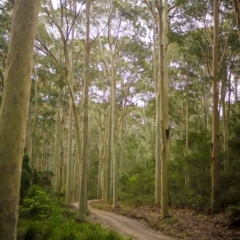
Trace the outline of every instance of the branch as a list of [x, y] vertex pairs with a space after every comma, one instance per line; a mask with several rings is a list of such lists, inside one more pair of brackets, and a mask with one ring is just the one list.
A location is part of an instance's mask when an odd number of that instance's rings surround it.
[[48, 48], [40, 38], [36, 37], [36, 40], [41, 44], [45, 51], [44, 51], [38, 47], [36, 45], [36, 48], [44, 52], [52, 58], [62, 74], [65, 76], [66, 75], [65, 71], [64, 71], [56, 57], [54, 55]]

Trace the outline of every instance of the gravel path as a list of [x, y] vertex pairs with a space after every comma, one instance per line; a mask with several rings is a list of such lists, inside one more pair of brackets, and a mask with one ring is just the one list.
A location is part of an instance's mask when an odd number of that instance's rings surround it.
[[[92, 221], [97, 222], [106, 227], [110, 227], [113, 228], [122, 234], [126, 236], [130, 236], [134, 239], [139, 240], [174, 240], [171, 238], [166, 236], [159, 232], [157, 232], [145, 226], [141, 223], [133, 219], [127, 218], [127, 217], [112, 213], [101, 210], [96, 209], [89, 206], [89, 211], [90, 209], [91, 215], [89, 216], [89, 220]], [[77, 208], [79, 203], [75, 202], [71, 205]]]

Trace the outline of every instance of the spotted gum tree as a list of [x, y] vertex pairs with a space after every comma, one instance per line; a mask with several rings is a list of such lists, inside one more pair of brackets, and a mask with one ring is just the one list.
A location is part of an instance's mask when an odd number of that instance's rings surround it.
[[29, 101], [31, 81], [31, 76], [33, 61], [33, 46], [36, 33], [38, 14], [40, 6], [40, 0], [16, 0], [14, 6], [10, 40], [4, 77], [4, 88], [0, 113], [0, 239], [8, 240], [12, 240], [16, 239], [16, 230], [18, 215], [20, 184], [22, 161], [24, 150], [28, 112]]

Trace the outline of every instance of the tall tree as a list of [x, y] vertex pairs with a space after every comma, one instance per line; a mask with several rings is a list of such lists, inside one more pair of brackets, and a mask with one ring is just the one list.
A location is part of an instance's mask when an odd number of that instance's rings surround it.
[[14, 6], [13, 16], [10, 41], [8, 52], [4, 78], [4, 87], [0, 117], [0, 239], [11, 240], [16, 240], [16, 230], [18, 215], [20, 184], [22, 159], [24, 152], [24, 145], [25, 141], [29, 101], [31, 82], [31, 76], [33, 61], [33, 46], [36, 33], [38, 14], [40, 6], [40, 0], [16, 0]]
[[213, 212], [214, 210], [215, 212], [218, 199], [219, 191], [219, 121], [218, 100], [219, 96], [218, 87], [218, 44], [219, 22], [219, 5], [218, 0], [214, 0], [214, 28], [213, 51], [212, 74], [212, 79], [213, 99], [212, 122], [212, 135], [211, 158], [211, 170], [212, 180], [211, 203], [211, 208]]
[[85, 40], [84, 61], [84, 73], [83, 94], [83, 126], [82, 143], [81, 158], [80, 179], [80, 188], [79, 209], [79, 215], [78, 213], [79, 220], [85, 220], [85, 216], [87, 211], [87, 167], [88, 145], [88, 103], [89, 69], [89, 64], [90, 46], [90, 42], [89, 38], [90, 32], [90, 0], [86, 0], [86, 22], [85, 26], [86, 26]]
[[160, 135], [161, 141], [161, 214], [162, 218], [166, 218], [168, 215], [168, 163], [169, 157], [170, 135], [170, 130], [168, 126], [168, 78], [167, 55], [167, 38], [168, 16], [168, 4], [167, 0], [160, 0], [157, 6], [159, 18], [158, 19], [158, 24], [159, 30], [158, 34], [159, 46], [159, 76], [158, 89], [160, 108], [160, 115], [159, 122], [160, 120], [161, 137]]

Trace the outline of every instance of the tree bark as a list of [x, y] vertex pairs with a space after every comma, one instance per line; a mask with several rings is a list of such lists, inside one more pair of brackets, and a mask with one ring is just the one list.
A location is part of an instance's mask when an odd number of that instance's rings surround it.
[[214, 0], [214, 30], [213, 53], [213, 58], [212, 77], [213, 99], [212, 122], [212, 136], [211, 159], [211, 177], [212, 181], [211, 200], [211, 209], [213, 213], [217, 210], [217, 206], [219, 193], [219, 123], [218, 100], [219, 96], [218, 89], [218, 39], [219, 25], [218, 0]]
[[158, 34], [159, 38], [159, 76], [158, 91], [160, 95], [160, 117], [161, 139], [161, 214], [162, 218], [166, 218], [168, 215], [168, 166], [169, 152], [170, 138], [170, 134], [168, 126], [168, 86], [167, 57], [166, 59], [167, 53], [167, 35], [168, 15], [167, 2], [168, 1], [164, 0], [164, 5], [162, 0], [158, 1], [158, 12], [159, 16], [158, 21], [159, 30]]
[[[160, 159], [161, 153], [161, 138], [160, 119], [160, 95], [159, 91], [158, 84], [161, 84], [158, 81], [157, 56], [156, 37], [156, 16], [153, 17], [154, 22], [153, 41], [153, 59], [154, 75], [156, 100], [156, 133], [155, 140], [156, 148], [155, 153], [156, 157], [155, 164], [155, 202], [156, 204], [160, 204], [161, 190], [161, 157]], [[158, 50], [159, 52], [159, 47]]]
[[[185, 157], [187, 157], [189, 153], [189, 79], [188, 72], [187, 71], [187, 73], [186, 82], [186, 110], [185, 108], [186, 116], [186, 124], [185, 128], [186, 132], [185, 131], [186, 136], [185, 153]], [[185, 187], [188, 188], [189, 186], [189, 180], [190, 182], [189, 173], [189, 165], [187, 161], [185, 161]], [[187, 65], [187, 70], [188, 71], [188, 66]]]
[[18, 215], [20, 184], [22, 160], [24, 149], [30, 93], [32, 68], [33, 62], [33, 46], [36, 33], [38, 15], [40, 4], [40, 0], [16, 0], [14, 7], [10, 41], [7, 58], [7, 62], [5, 71], [4, 86], [0, 116], [0, 239], [9, 240], [16, 240], [16, 231]]
[[[66, 204], [70, 204], [72, 199], [72, 138], [73, 136], [72, 131], [73, 123], [72, 104], [72, 100], [70, 96], [69, 102], [70, 100], [69, 106], [69, 110], [68, 137], [68, 148], [67, 163], [67, 167], [66, 186], [66, 198], [65, 200]], [[72, 90], [73, 92], [73, 78], [74, 80], [73, 73], [73, 61], [74, 41], [74, 25], [72, 28], [72, 33], [71, 54], [71, 58], [69, 59], [70, 63], [69, 70], [70, 70], [68, 74], [69, 78], [69, 86]]]
[[61, 91], [59, 88], [58, 92], [58, 96], [57, 111], [56, 117], [55, 130], [55, 136], [54, 151], [53, 168], [54, 177], [53, 180], [53, 189], [56, 193], [57, 192], [58, 180], [58, 175], [59, 157], [60, 139], [60, 132], [61, 118], [60, 114], [61, 102]]
[[80, 193], [79, 206], [78, 217], [80, 221], [84, 221], [88, 210], [87, 207], [87, 167], [88, 145], [88, 96], [89, 74], [89, 65], [90, 43], [89, 39], [90, 29], [90, 0], [86, 0], [86, 34], [85, 38], [84, 65], [84, 76], [83, 97], [83, 132], [82, 149], [81, 153], [80, 184]]

